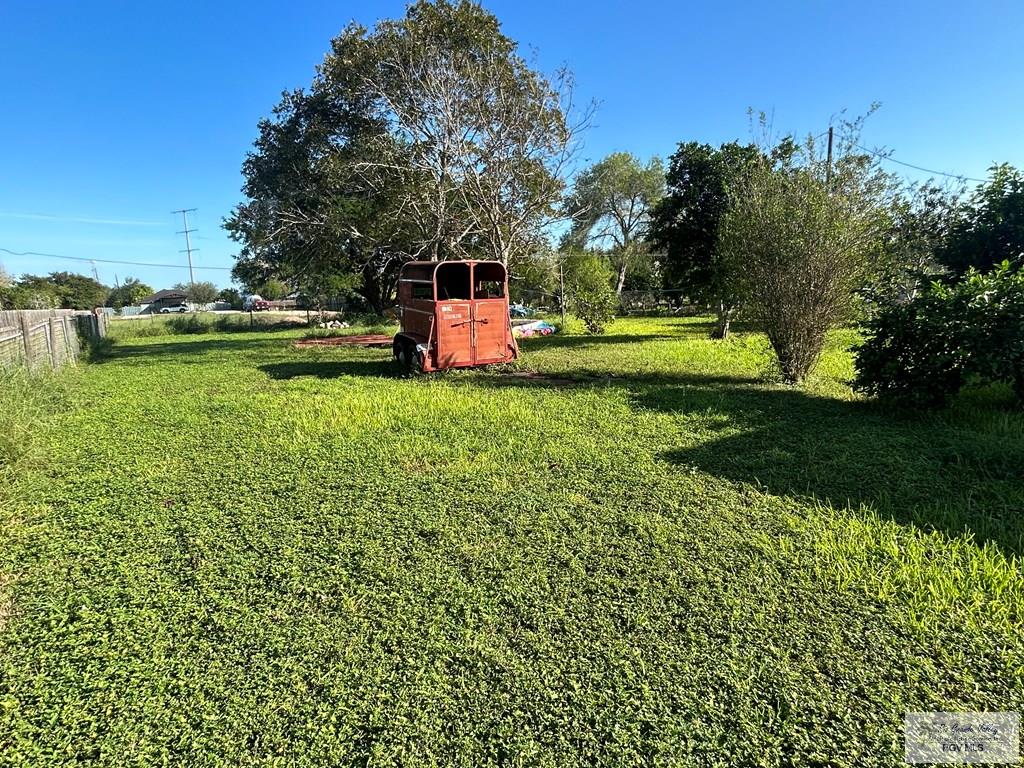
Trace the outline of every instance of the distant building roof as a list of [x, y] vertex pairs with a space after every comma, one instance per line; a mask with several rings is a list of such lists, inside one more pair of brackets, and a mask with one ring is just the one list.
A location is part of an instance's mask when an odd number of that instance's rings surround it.
[[188, 297], [184, 292], [170, 289], [164, 289], [142, 299], [142, 304], [151, 304], [159, 301], [172, 300], [184, 300]]

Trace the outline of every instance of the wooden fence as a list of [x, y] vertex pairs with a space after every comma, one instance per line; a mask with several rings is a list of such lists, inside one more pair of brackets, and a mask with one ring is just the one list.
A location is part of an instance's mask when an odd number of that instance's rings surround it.
[[46, 369], [57, 369], [67, 364], [76, 364], [82, 350], [81, 338], [92, 339], [106, 336], [107, 321], [105, 317], [86, 312], [71, 310], [15, 310], [0, 312], [0, 368], [26, 367], [31, 373]]

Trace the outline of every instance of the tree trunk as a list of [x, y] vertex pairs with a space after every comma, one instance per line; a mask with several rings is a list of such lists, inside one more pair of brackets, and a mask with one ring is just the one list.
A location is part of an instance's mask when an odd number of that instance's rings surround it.
[[374, 313], [378, 315], [382, 315], [385, 309], [384, 293], [378, 276], [373, 269], [368, 266], [363, 268], [363, 297]]
[[627, 266], [624, 258], [623, 261], [619, 268], [616, 290], [616, 296], [621, 296], [624, 286], [626, 276]]
[[723, 300], [718, 300], [716, 307], [716, 312], [717, 320], [715, 329], [712, 334], [712, 338], [719, 339], [724, 339], [728, 338], [730, 328], [731, 318], [733, 311], [733, 307]]

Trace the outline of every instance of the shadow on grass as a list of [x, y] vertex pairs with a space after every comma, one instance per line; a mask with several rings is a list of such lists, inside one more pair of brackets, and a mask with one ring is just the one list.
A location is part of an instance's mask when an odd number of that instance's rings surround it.
[[1009, 555], [1024, 555], [1024, 479], [1024, 438], [1018, 434], [995, 433], [957, 424], [946, 414], [919, 415], [894, 411], [872, 403], [840, 401], [777, 388], [720, 384], [711, 387], [678, 385], [646, 387], [633, 393], [634, 403], [639, 408], [682, 415], [721, 416], [722, 428], [707, 440], [694, 446], [663, 451], [661, 458], [675, 465], [694, 468], [736, 482], [752, 484], [771, 494], [813, 498], [837, 507], [866, 505], [894, 521], [957, 536], [969, 531], [979, 543], [992, 542]]
[[269, 345], [278, 345], [284, 340], [273, 336], [265, 338], [240, 338], [235, 334], [196, 334], [191, 335], [147, 337], [156, 340], [151, 342], [137, 343], [136, 339], [123, 340], [115, 339], [98, 361], [103, 362], [132, 359], [156, 357], [162, 358], [178, 356], [190, 359], [198, 359], [211, 354], [236, 352], [249, 350], [264, 349]]
[[618, 334], [584, 335], [555, 334], [547, 336], [536, 336], [518, 340], [520, 345], [527, 350], [546, 349], [573, 348], [614, 344], [634, 344], [657, 340], [661, 341], [688, 338], [694, 334], [685, 333], [681, 334], [675, 334], [659, 332], [644, 334]]
[[346, 376], [371, 377], [396, 379], [404, 376], [389, 354], [387, 357], [377, 360], [343, 360], [337, 361], [323, 360], [293, 361], [260, 365], [259, 369], [275, 380], [285, 380], [310, 376], [322, 379], [331, 379]]

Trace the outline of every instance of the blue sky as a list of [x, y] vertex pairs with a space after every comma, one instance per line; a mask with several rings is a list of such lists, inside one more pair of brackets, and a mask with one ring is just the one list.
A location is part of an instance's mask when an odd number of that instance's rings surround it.
[[[97, 259], [183, 264], [181, 227], [171, 210], [196, 206], [196, 266], [196, 276], [227, 286], [235, 246], [219, 227], [222, 218], [240, 198], [240, 165], [255, 136], [257, 119], [268, 114], [282, 90], [308, 84], [332, 37], [352, 18], [366, 24], [404, 13], [403, 2], [186, 2], [175, 4], [4, 0], [0, 20], [0, 248]], [[595, 123], [586, 138], [586, 156], [594, 160], [614, 150], [667, 156], [681, 140], [716, 142], [749, 138], [747, 107], [772, 112], [776, 131], [820, 132], [842, 108], [857, 115], [879, 100], [883, 108], [868, 121], [863, 139], [869, 146], [890, 147], [898, 160], [979, 177], [994, 160], [1024, 166], [1024, 2], [1000, 2], [568, 2], [493, 0], [484, 4], [502, 20], [505, 32], [533, 51], [544, 70], [566, 64], [576, 73], [579, 95], [601, 102]], [[159, 288], [188, 279], [187, 268], [161, 269], [96, 262], [100, 279], [109, 284], [132, 274]], [[0, 253], [0, 262], [9, 273], [92, 270], [88, 263]]]

